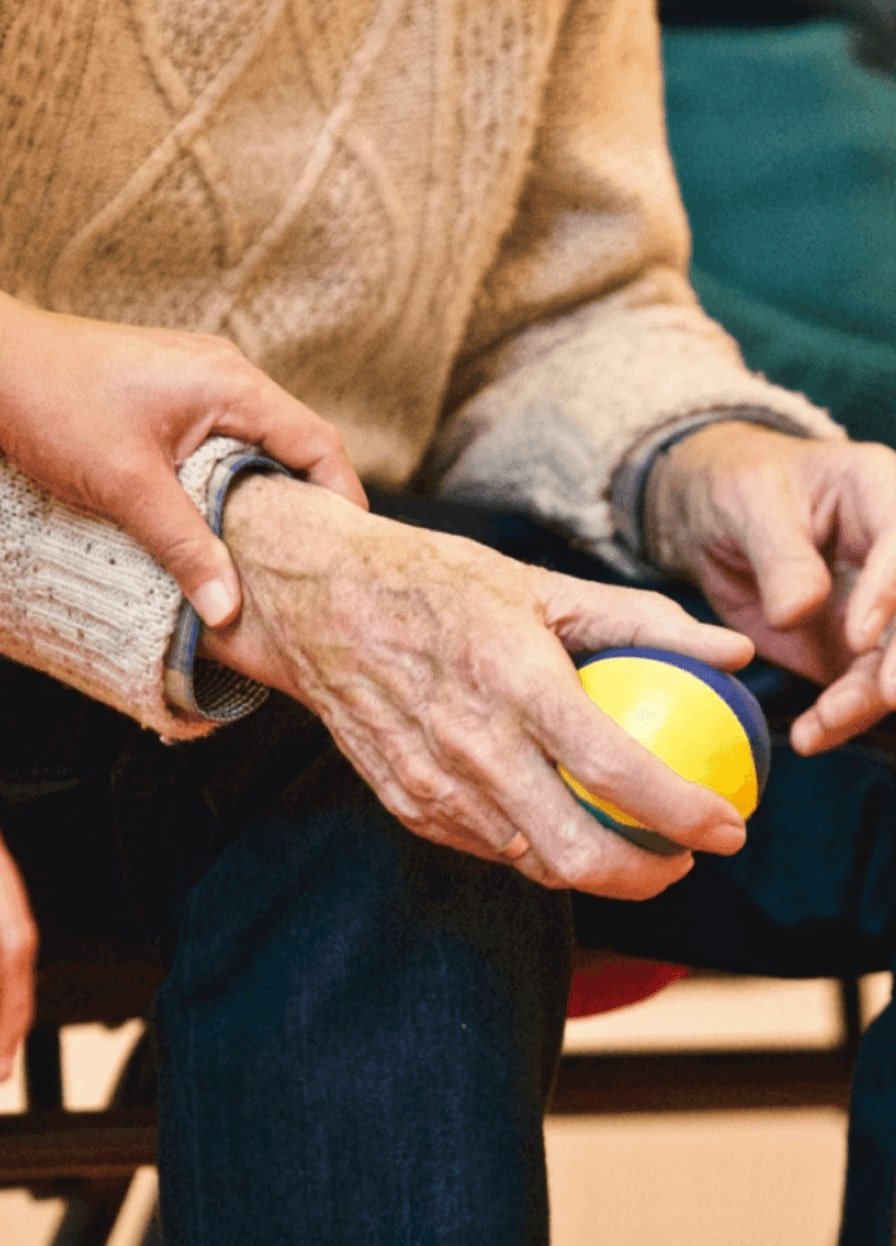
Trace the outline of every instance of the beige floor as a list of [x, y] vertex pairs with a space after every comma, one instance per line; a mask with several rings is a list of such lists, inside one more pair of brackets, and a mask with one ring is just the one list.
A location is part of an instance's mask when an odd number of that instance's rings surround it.
[[[547, 1132], [555, 1246], [834, 1246], [844, 1152], [843, 1120], [837, 1112], [816, 1111], [551, 1119]], [[747, 980], [735, 988], [702, 981], [682, 984], [641, 1005], [568, 1026], [567, 1045], [571, 1050], [691, 1049], [724, 1043], [733, 1047], [766, 1044], [813, 1046], [831, 1042], [836, 1027], [835, 996], [827, 983], [779, 984]], [[65, 1036], [66, 1077], [72, 1106], [97, 1107], [138, 1030], [133, 1025], [111, 1034], [94, 1027], [80, 1027]], [[52, 1201], [35, 1202], [22, 1192], [0, 1192], [0, 1246], [45, 1246], [61, 1216], [61, 1205]], [[154, 1172], [139, 1173], [110, 1246], [135, 1246], [155, 1195]], [[889, 983], [882, 977], [866, 982], [866, 1011], [871, 1016], [885, 998]], [[0, 1111], [14, 1111], [20, 1100], [19, 1086], [0, 1087]]]

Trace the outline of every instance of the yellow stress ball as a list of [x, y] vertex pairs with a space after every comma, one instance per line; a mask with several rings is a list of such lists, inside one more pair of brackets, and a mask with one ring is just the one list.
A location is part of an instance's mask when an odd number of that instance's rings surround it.
[[[591, 700], [633, 737], [680, 775], [723, 795], [745, 819], [755, 811], [768, 777], [771, 750], [767, 722], [756, 698], [738, 679], [694, 658], [661, 649], [630, 647], [609, 649], [591, 656], [579, 668], [579, 677]], [[560, 766], [560, 773], [584, 807], [606, 826], [638, 845], [663, 854], [682, 851], [681, 847], [650, 830], [615, 805], [596, 796]]]

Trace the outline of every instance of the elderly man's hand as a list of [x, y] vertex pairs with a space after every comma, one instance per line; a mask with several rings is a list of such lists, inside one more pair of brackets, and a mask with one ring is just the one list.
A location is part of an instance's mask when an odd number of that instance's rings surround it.
[[6, 1081], [12, 1072], [14, 1058], [32, 1023], [35, 1003], [35, 965], [37, 949], [37, 933], [24, 884], [14, 861], [0, 836], [0, 1081]]
[[184, 332], [119, 325], [41, 311], [0, 294], [0, 453], [33, 481], [63, 502], [116, 522], [168, 569], [208, 626], [221, 625], [234, 617], [240, 606], [240, 585], [225, 545], [215, 537], [176, 479], [176, 469], [208, 438], [218, 433], [259, 445], [290, 468], [364, 506], [367, 499], [334, 427], [281, 389], [255, 367], [226, 339]]
[[[281, 478], [249, 477], [235, 486], [226, 507], [224, 533], [244, 582], [244, 610], [233, 628], [205, 635], [204, 654], [296, 697], [323, 719], [341, 750], [392, 813], [408, 828], [427, 838], [493, 860], [506, 860], [537, 881], [622, 898], [651, 897], [689, 871], [691, 848], [729, 854], [742, 846], [743, 820], [721, 796], [683, 780], [636, 743], [589, 701], [567, 652], [635, 642], [671, 647], [729, 669], [741, 666], [753, 653], [749, 641], [723, 628], [703, 626], [662, 596], [583, 582], [513, 561], [471, 541], [369, 515], [330, 492]], [[682, 846], [683, 853], [666, 858], [647, 853], [601, 827], [576, 801], [556, 772], [559, 762], [588, 786]]]
[[896, 707], [896, 641], [888, 639], [888, 625], [896, 610], [896, 454], [883, 446], [842, 441], [802, 440], [742, 422], [712, 425], [683, 440], [656, 464], [649, 483], [646, 520], [651, 555], [658, 564], [697, 583], [723, 620], [751, 637], [761, 655], [826, 687], [816, 702], [792, 727], [792, 744], [806, 754], [828, 749], [874, 725]]

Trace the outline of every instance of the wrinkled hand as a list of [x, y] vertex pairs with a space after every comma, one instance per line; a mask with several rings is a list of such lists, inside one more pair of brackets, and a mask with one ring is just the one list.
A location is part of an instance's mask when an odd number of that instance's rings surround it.
[[0, 1081], [7, 1081], [12, 1071], [14, 1058], [32, 1023], [35, 999], [35, 965], [37, 950], [37, 933], [30, 909], [27, 894], [19, 872], [1, 837], [0, 839]]
[[515, 562], [471, 541], [370, 516], [327, 492], [281, 478], [250, 477], [233, 488], [223, 528], [244, 582], [244, 610], [232, 628], [205, 636], [204, 654], [296, 697], [323, 719], [339, 747], [390, 812], [411, 830], [439, 843], [494, 860], [504, 859], [538, 882], [624, 898], [648, 898], [683, 876], [693, 863], [689, 852], [663, 858], [638, 849], [600, 825], [579, 806], [555, 771], [560, 762], [589, 787], [687, 849], [732, 853], [744, 842], [744, 822], [723, 798], [676, 775], [595, 708], [583, 690], [567, 652], [635, 642], [667, 646], [731, 669], [749, 660], [753, 648], [743, 636], [698, 623], [665, 597], [580, 581]]
[[896, 612], [896, 453], [878, 444], [804, 440], [747, 424], [725, 423], [705, 428], [674, 447], [654, 468], [649, 483], [646, 520], [651, 555], [660, 565], [697, 583], [724, 622], [750, 636], [760, 654], [826, 687], [813, 706], [794, 723], [791, 737], [794, 747], [805, 755], [833, 747], [872, 726], [896, 708], [896, 643], [885, 630]]
[[175, 477], [176, 469], [213, 433], [231, 436], [259, 445], [290, 468], [364, 506], [367, 502], [335, 429], [261, 373], [226, 339], [167, 330], [138, 328], [43, 312], [0, 294], [0, 452], [31, 480], [65, 503], [115, 521], [171, 572], [204, 621], [211, 627], [232, 619], [240, 608], [240, 585], [225, 545], [213, 535]]

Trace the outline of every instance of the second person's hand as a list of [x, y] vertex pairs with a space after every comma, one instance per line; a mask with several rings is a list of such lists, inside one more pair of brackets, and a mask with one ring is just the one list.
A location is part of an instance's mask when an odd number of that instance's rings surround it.
[[207, 439], [217, 433], [258, 445], [283, 464], [364, 507], [365, 493], [347, 458], [337, 430], [266, 377], [227, 339], [176, 331], [134, 327], [45, 312], [0, 294], [0, 453], [32, 481], [63, 502], [115, 522], [137, 540], [177, 581], [207, 626], [219, 626], [233, 619], [240, 607], [240, 583], [225, 545], [215, 537], [177, 480], [176, 469]]
[[791, 737], [795, 749], [806, 754], [828, 750], [874, 726], [896, 708], [896, 643], [892, 626], [896, 605], [896, 453], [881, 445], [840, 440], [807, 440], [732, 421], [704, 428], [678, 444], [653, 468], [648, 492], [647, 519], [655, 561], [698, 584], [723, 621], [749, 635], [761, 655], [823, 686], [817, 701], [794, 722]]

